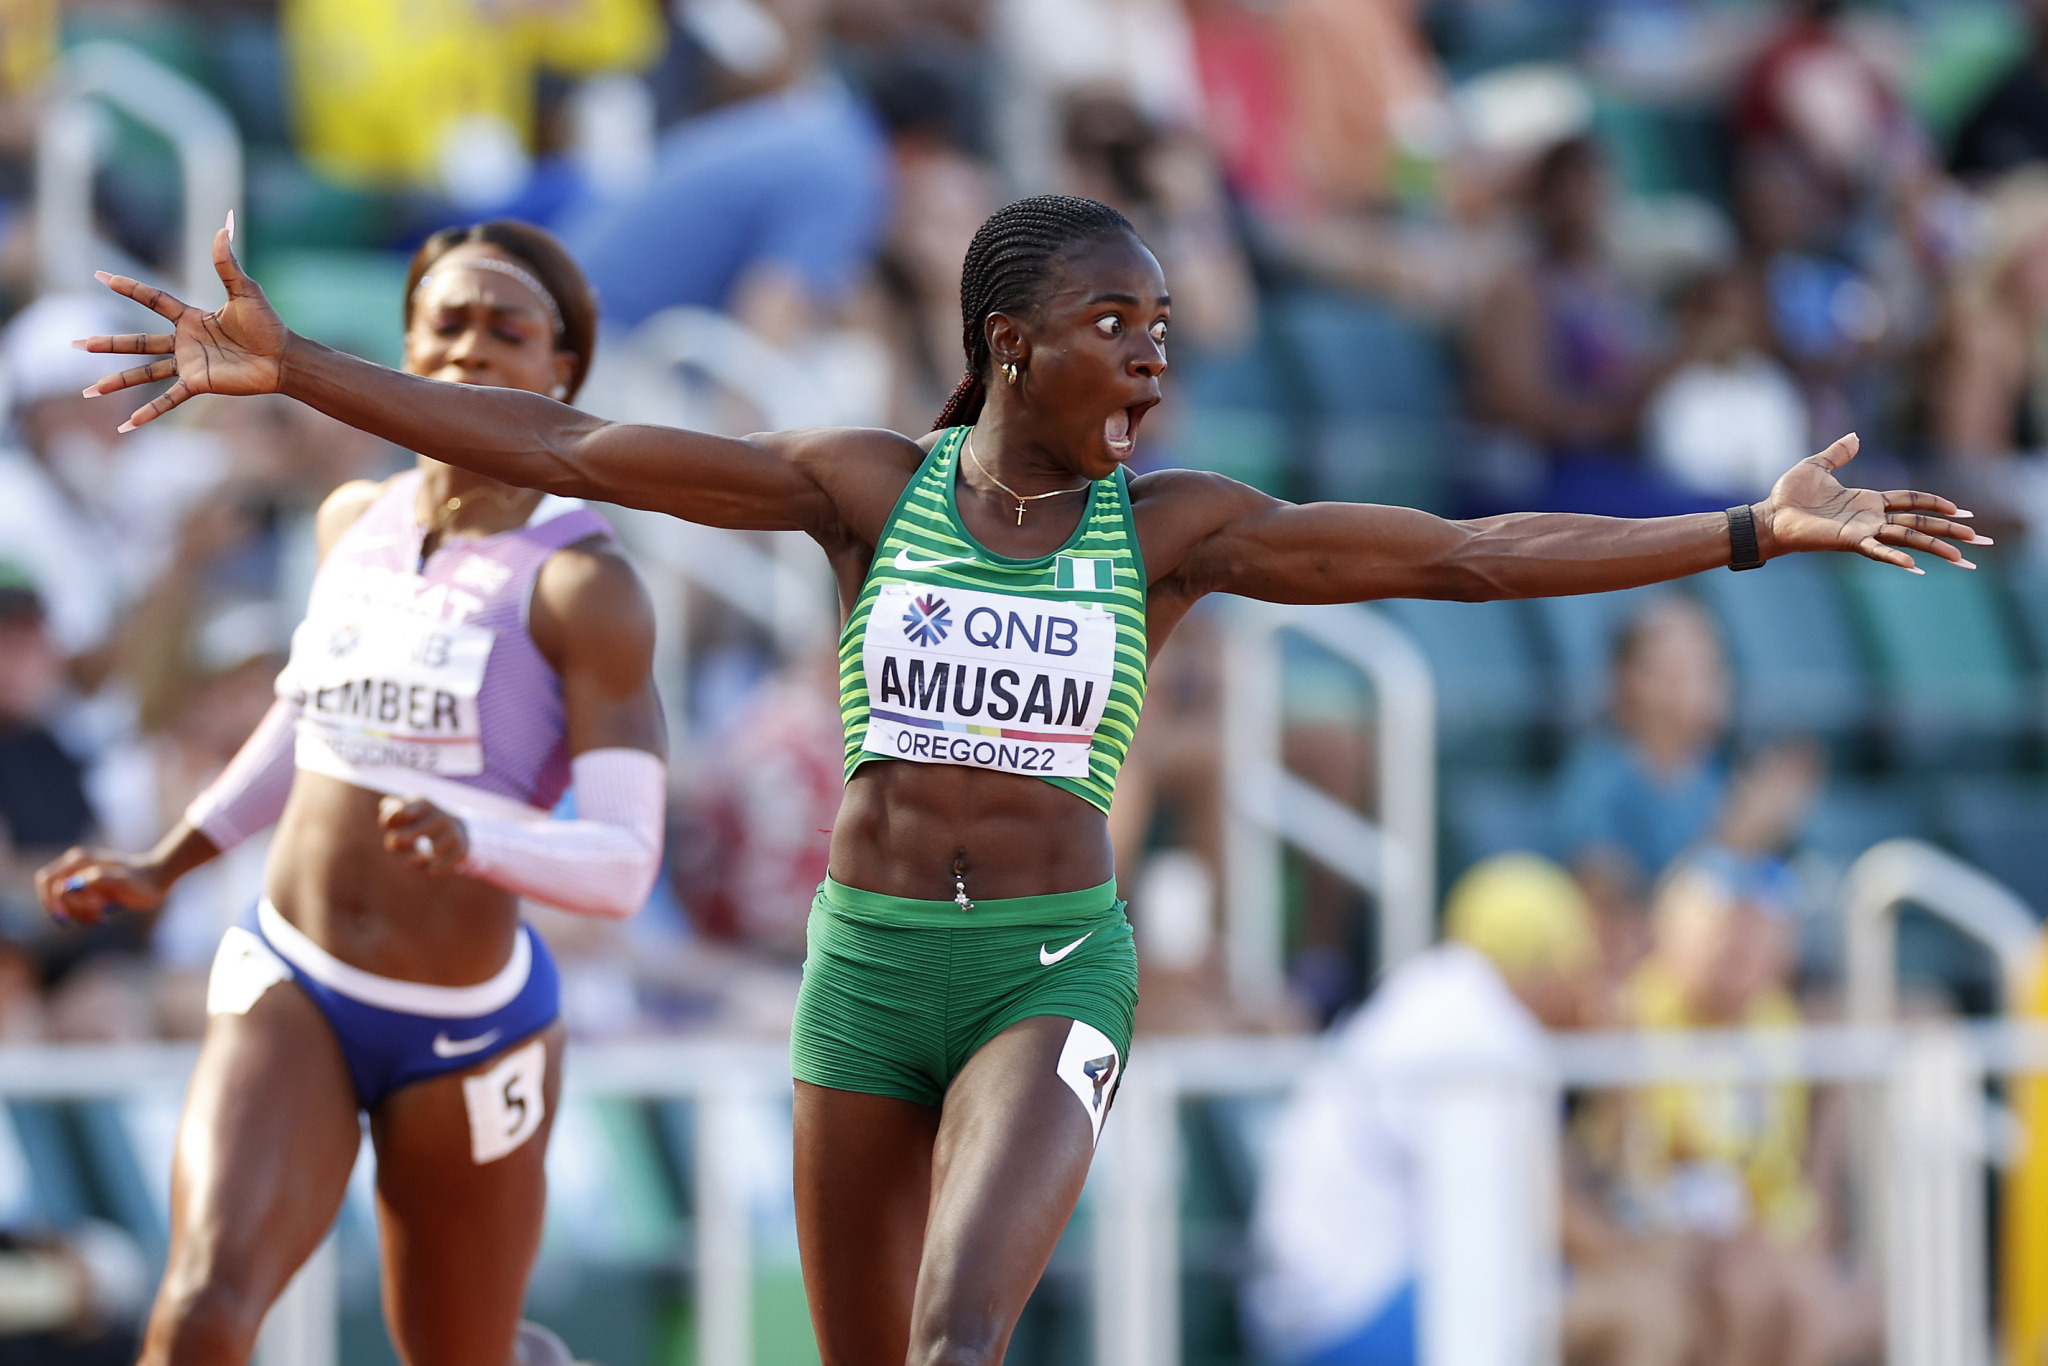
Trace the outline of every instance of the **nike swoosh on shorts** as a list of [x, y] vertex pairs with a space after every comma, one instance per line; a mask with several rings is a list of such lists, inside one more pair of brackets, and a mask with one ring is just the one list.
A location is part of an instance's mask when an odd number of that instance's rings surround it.
[[973, 557], [969, 556], [935, 558], [927, 560], [913, 558], [908, 547], [898, 549], [893, 561], [894, 569], [904, 572], [972, 562]]
[[436, 1034], [430, 1045], [436, 1057], [451, 1058], [467, 1056], [478, 1052], [490, 1046], [501, 1037], [502, 1030], [493, 1029], [482, 1035], [463, 1040], [451, 1040], [445, 1031]]
[[1041, 966], [1051, 966], [1063, 960], [1095, 933], [1091, 931], [1056, 952], [1049, 952], [1042, 943], [1039, 953]]

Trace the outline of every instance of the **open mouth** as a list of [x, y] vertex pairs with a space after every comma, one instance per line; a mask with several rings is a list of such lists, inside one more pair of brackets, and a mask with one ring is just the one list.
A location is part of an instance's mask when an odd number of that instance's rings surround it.
[[1152, 405], [1148, 403], [1129, 406], [1115, 410], [1105, 419], [1104, 430], [1105, 440], [1112, 454], [1120, 460], [1128, 458], [1134, 450], [1136, 430], [1143, 415]]

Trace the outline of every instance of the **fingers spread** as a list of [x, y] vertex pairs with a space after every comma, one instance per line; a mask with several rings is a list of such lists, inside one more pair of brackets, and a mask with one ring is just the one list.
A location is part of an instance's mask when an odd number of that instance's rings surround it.
[[1811, 458], [1817, 461], [1830, 471], [1837, 470], [1854, 458], [1860, 448], [1860, 438], [1854, 433], [1849, 433], [1840, 438], [1822, 452]]
[[1889, 522], [1877, 532], [1877, 537], [1887, 544], [1938, 555], [1965, 568], [1974, 569], [1978, 567], [1962, 555], [1961, 551], [1947, 541], [1941, 540], [1915, 529]]
[[1858, 552], [1869, 558], [1894, 565], [1915, 574], [1925, 574], [1905, 551], [1887, 546], [1873, 537], [1866, 537], [1855, 546]]
[[233, 231], [233, 216], [231, 212], [225, 227], [217, 231], [213, 244], [213, 259], [217, 274], [231, 297], [251, 293], [257, 288], [241, 267], [232, 247]]
[[1952, 501], [1934, 494], [1913, 490], [1892, 490], [1883, 494], [1884, 506], [1887, 512], [1899, 512], [1906, 511], [1932, 513], [1950, 517], [1970, 518], [1972, 514], [1958, 508]]
[[1994, 544], [1993, 539], [1968, 525], [1941, 517], [1918, 513], [1890, 513], [1887, 518], [1888, 524], [1909, 527], [1930, 534], [1982, 545]]
[[175, 350], [176, 334], [124, 334], [116, 336], [96, 336], [74, 341], [73, 348], [88, 352], [112, 354], [170, 354]]
[[116, 392], [137, 385], [155, 382], [174, 377], [178, 372], [175, 358], [166, 357], [148, 365], [132, 368], [104, 378], [83, 391], [84, 397], [95, 397]]
[[127, 433], [172, 410], [194, 396], [182, 378], [161, 396], [139, 409], [116, 430], [121, 433]]
[[175, 324], [188, 309], [187, 305], [166, 291], [125, 276], [114, 275], [103, 271], [96, 273], [96, 278], [113, 290], [151, 309]]

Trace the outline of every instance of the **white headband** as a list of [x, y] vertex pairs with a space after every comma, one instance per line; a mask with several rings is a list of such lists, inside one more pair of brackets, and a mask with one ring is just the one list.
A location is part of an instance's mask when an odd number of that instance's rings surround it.
[[[518, 281], [538, 296], [543, 303], [552, 322], [555, 336], [559, 338], [566, 332], [562, 314], [555, 297], [535, 275], [518, 265], [495, 257], [473, 257], [452, 263], [449, 268], [473, 268], [497, 272]], [[435, 277], [430, 273], [422, 276], [415, 290], [415, 298]]]

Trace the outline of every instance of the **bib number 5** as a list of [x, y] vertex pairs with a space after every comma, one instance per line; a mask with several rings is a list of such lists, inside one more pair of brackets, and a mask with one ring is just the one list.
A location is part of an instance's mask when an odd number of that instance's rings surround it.
[[541, 1039], [507, 1053], [495, 1066], [480, 1074], [465, 1078], [462, 1084], [470, 1126], [473, 1162], [482, 1166], [514, 1152], [536, 1133], [545, 1117], [546, 1044]]

